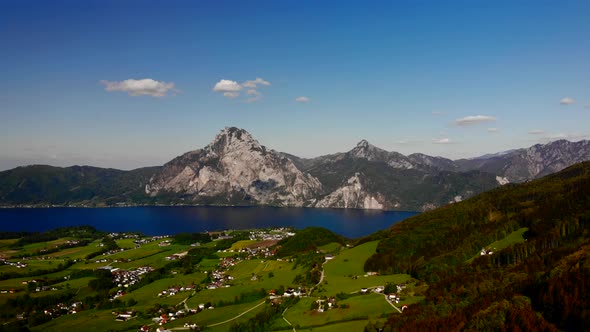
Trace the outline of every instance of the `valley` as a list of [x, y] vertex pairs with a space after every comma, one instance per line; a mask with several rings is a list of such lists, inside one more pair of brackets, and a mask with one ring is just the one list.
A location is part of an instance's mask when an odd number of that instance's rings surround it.
[[[388, 314], [396, 312], [404, 305], [420, 301], [418, 294], [403, 295], [401, 301], [391, 300], [384, 293], [387, 284], [389, 292], [395, 283], [415, 287], [409, 275], [374, 275], [363, 270], [364, 261], [376, 251], [377, 241], [355, 246], [350, 243], [329, 242], [312, 250], [304, 250], [305, 256], [275, 256], [277, 242], [296, 234], [290, 229], [269, 229], [216, 233], [212, 242], [208, 234], [146, 237], [131, 233], [104, 234], [88, 227], [85, 236], [78, 238], [71, 236], [17, 247], [17, 240], [2, 240], [0, 255], [4, 258], [0, 267], [0, 297], [4, 323], [28, 325], [32, 331], [54, 331], [66, 329], [97, 331], [136, 331], [147, 325], [151, 331], [163, 327], [167, 330], [180, 330], [192, 327], [210, 331], [241, 331], [245, 325], [255, 322], [275, 331], [316, 329], [325, 326], [326, 331], [339, 329], [350, 324], [365, 325], [370, 321], [384, 321]], [[57, 251], [55, 245], [76, 239], [89, 243]], [[280, 306], [282, 312], [272, 314], [269, 321], [259, 322], [259, 315], [268, 314], [276, 306]], [[314, 273], [321, 270], [322, 280], [314, 280]]]
[[207, 330], [214, 331], [334, 331], [347, 328], [361, 328], [366, 331], [428, 330], [441, 325], [485, 330], [503, 327], [511, 329], [575, 330], [589, 320], [586, 312], [589, 265], [588, 246], [590, 163], [586, 162], [534, 181], [504, 186], [463, 201], [411, 217], [390, 227], [353, 240], [321, 227], [245, 229], [149, 236], [133, 232], [107, 233], [88, 226], [59, 228], [42, 233], [4, 232], [0, 244], [0, 305], [3, 328], [11, 330], [56, 331], [67, 329], [97, 331]]
[[0, 3], [0, 332], [153, 332], [190, 331], [233, 332], [522, 332], [590, 331], [590, 45], [588, 41], [590, 1], [373, 1], [366, 3], [343, 1], [126, 1], [26, 0]]

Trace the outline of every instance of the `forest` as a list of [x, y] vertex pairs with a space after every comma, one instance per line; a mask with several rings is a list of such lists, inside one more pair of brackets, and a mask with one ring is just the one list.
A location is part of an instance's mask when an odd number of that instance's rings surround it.
[[[526, 331], [583, 330], [590, 326], [589, 294], [590, 272], [589, 255], [590, 241], [588, 230], [590, 223], [590, 163], [586, 162], [571, 167], [563, 171], [538, 180], [519, 185], [508, 185], [477, 196], [472, 199], [414, 217], [365, 239], [381, 238], [377, 251], [365, 264], [365, 270], [386, 273], [408, 273], [429, 285], [425, 300], [419, 304], [412, 305], [401, 315], [392, 315], [382, 330], [418, 331], [446, 329], [451, 330], [491, 330]], [[490, 247], [490, 254], [480, 254], [489, 244], [504, 238], [514, 231], [523, 228], [529, 229], [523, 234], [524, 240], [494, 253]]]

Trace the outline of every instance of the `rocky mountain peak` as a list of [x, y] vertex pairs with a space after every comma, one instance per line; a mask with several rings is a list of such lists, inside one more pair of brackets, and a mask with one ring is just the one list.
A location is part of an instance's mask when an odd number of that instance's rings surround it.
[[356, 145], [359, 148], [367, 148], [371, 145], [370, 144], [367, 140], [363, 139]]
[[260, 144], [249, 132], [243, 129], [235, 127], [226, 127], [218, 133], [210, 144], [205, 148], [210, 151], [219, 154], [225, 153], [229, 151], [242, 150], [249, 150], [266, 151], [265, 147]]
[[366, 140], [362, 139], [349, 153], [353, 158], [361, 158], [366, 159], [370, 161], [383, 159], [388, 153], [388, 152], [375, 146], [371, 144]]
[[322, 189], [321, 183], [314, 177], [299, 170], [290, 159], [261, 145], [246, 130], [234, 127], [227, 127], [220, 131], [211, 143], [203, 149], [187, 153], [166, 164], [158, 173], [154, 175], [145, 189], [146, 194], [155, 196], [162, 192], [182, 195], [186, 202], [208, 202], [212, 200], [225, 203], [270, 204], [288, 206], [301, 206], [308, 200], [317, 196]]
[[375, 161], [384, 162], [393, 168], [400, 169], [410, 169], [414, 167], [409, 159], [404, 155], [397, 152], [389, 152], [383, 149], [377, 147], [371, 144], [367, 141], [363, 139], [358, 143], [356, 147], [351, 150], [346, 154], [354, 159], [365, 159], [368, 161]]

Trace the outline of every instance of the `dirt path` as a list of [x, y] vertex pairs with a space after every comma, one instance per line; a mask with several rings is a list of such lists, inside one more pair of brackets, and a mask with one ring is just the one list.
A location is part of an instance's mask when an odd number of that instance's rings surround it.
[[310, 289], [309, 294], [310, 295], [316, 287], [317, 287], [323, 282], [325, 274], [324, 265], [329, 261], [325, 260], [322, 264], [321, 276], [319, 282]]
[[264, 304], [265, 304], [265, 300], [257, 305], [245, 311], [230, 319], [218, 323], [207, 325], [208, 327], [212, 327], [224, 324], [234, 320], [253, 310], [258, 307]]
[[287, 320], [284, 316], [288, 308], [287, 308], [283, 311], [282, 316], [283, 319], [288, 325], [293, 327], [293, 332], [297, 332], [296, 331], [295, 327], [291, 324], [291, 322]]

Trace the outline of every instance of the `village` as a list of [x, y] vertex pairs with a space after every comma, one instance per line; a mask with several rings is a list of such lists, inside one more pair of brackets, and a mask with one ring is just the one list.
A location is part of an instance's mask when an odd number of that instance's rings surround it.
[[[228, 231], [209, 232], [210, 241], [194, 241], [178, 244], [173, 236], [142, 236], [131, 233], [110, 233], [106, 236], [117, 244], [116, 248], [104, 250], [104, 241], [96, 241], [47, 256], [45, 260], [33, 260], [46, 265], [57, 259], [69, 260], [58, 274], [59, 279], [43, 278], [28, 278], [16, 285], [0, 290], [1, 294], [16, 296], [30, 292], [60, 295], [72, 292], [92, 292], [89, 286], [96, 272], [109, 275], [107, 303], [86, 302], [83, 298], [73, 298], [43, 308], [42, 313], [49, 320], [39, 327], [59, 325], [63, 316], [76, 315], [82, 317], [114, 308], [108, 311], [110, 318], [104, 317], [100, 323], [107, 329], [125, 330], [126, 325], [136, 331], [162, 331], [179, 328], [194, 329], [217, 324], [222, 332], [232, 324], [222, 322], [246, 312], [255, 314], [268, 306], [290, 304], [284, 315], [286, 320], [280, 319], [276, 323], [291, 321], [302, 323], [309, 319], [318, 327], [335, 319], [345, 320], [350, 316], [362, 313], [368, 317], [378, 310], [385, 312], [402, 312], [405, 306], [420, 299], [404, 291], [409, 277], [400, 275], [382, 276], [373, 272], [364, 272], [359, 262], [375, 251], [375, 243], [359, 246], [329, 244], [318, 248], [315, 254], [323, 260], [322, 278], [317, 285], [302, 285], [299, 277], [308, 273], [305, 266], [298, 262], [298, 256], [276, 256], [280, 242], [295, 235], [297, 231], [287, 228], [275, 228], [244, 231]], [[17, 269], [24, 262], [33, 262], [29, 259], [15, 260], [8, 258], [1, 262]], [[31, 312], [16, 312], [14, 318], [24, 321], [31, 319]], [[205, 253], [197, 265], [187, 265], [198, 253]], [[392, 281], [397, 285], [394, 292], [387, 289]], [[89, 259], [84, 256], [92, 257], [97, 250], [102, 250], [98, 257]], [[102, 287], [96, 281], [92, 287]], [[368, 305], [367, 311], [358, 305]]]

